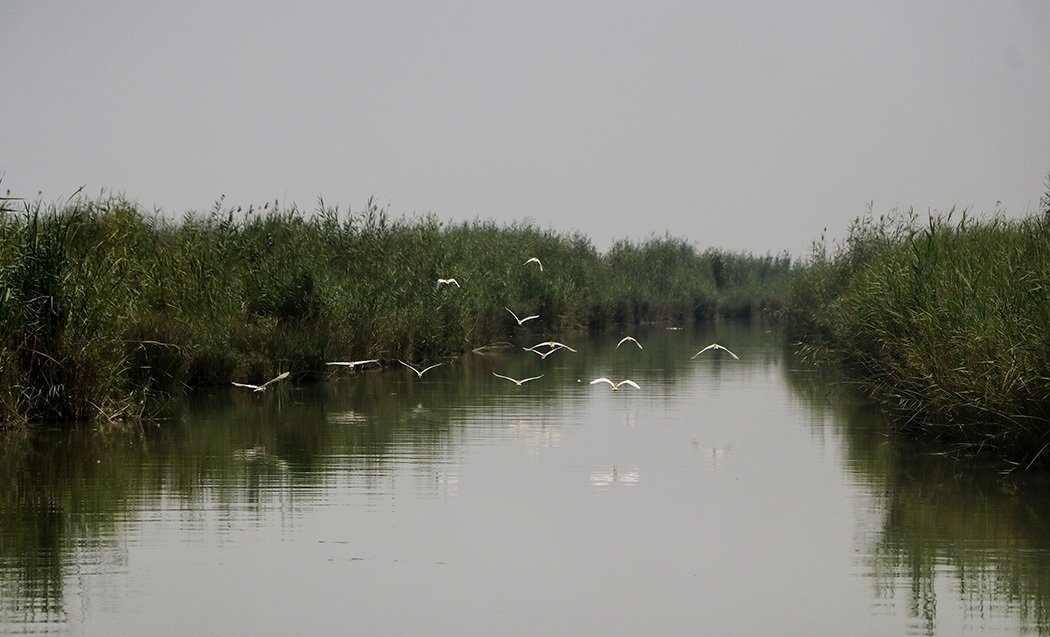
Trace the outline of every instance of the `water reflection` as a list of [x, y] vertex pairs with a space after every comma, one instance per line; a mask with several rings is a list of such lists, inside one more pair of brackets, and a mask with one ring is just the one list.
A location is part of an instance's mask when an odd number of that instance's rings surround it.
[[1049, 485], [1046, 474], [1002, 473], [1001, 466], [971, 459], [962, 461], [940, 452], [940, 448], [897, 438], [883, 416], [861, 397], [833, 370], [799, 369], [787, 371], [786, 378], [794, 390], [810, 407], [819, 428], [842, 438], [849, 475], [872, 499], [878, 527], [865, 548], [868, 572], [878, 607], [889, 614], [904, 607], [913, 621], [912, 632], [931, 635], [945, 631], [944, 621], [959, 621], [972, 629], [995, 624], [1001, 619], [1015, 617], [1022, 627], [1045, 635], [1050, 629], [1050, 501], [1047, 497]]
[[636, 484], [640, 481], [640, 472], [638, 468], [634, 467], [627, 469], [622, 469], [617, 465], [613, 464], [611, 468], [593, 470], [590, 474], [590, 484], [594, 487], [603, 488], [611, 485], [622, 484], [632, 486]]
[[[418, 377], [406, 369], [335, 375], [330, 382], [309, 386], [279, 385], [258, 396], [219, 388], [188, 397], [172, 420], [137, 428], [80, 427], [7, 433], [0, 442], [0, 632], [129, 633], [225, 590], [246, 587], [267, 600], [230, 604], [208, 619], [212, 632], [244, 630], [260, 606], [271, 613], [256, 633], [332, 633], [308, 620], [346, 611], [345, 624], [378, 629], [413, 608], [427, 620], [396, 623], [438, 634], [462, 634], [468, 615], [491, 633], [550, 633], [547, 616], [583, 631], [611, 634], [666, 633], [767, 634], [775, 632], [890, 634], [909, 633], [1050, 632], [1049, 484], [1045, 478], [965, 465], [896, 439], [873, 406], [853, 394], [835, 371], [803, 367], [763, 326], [722, 324], [701, 329], [635, 332], [645, 349], [614, 347], [623, 334], [579, 335], [564, 339], [579, 350], [542, 358], [513, 349], [467, 356]], [[635, 378], [643, 389], [617, 392], [587, 384], [594, 377]], [[688, 358], [702, 346], [717, 339], [742, 357]], [[494, 372], [514, 377], [545, 376], [521, 387], [492, 376]], [[504, 616], [514, 616], [522, 630], [507, 630]], [[359, 605], [330, 603], [346, 597], [367, 600]], [[187, 577], [179, 590], [166, 577]], [[478, 605], [494, 611], [477, 618]]]

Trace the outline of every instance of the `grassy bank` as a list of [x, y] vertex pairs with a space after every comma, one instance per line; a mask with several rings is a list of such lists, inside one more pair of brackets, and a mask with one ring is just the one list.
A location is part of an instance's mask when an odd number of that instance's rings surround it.
[[789, 295], [788, 329], [811, 354], [823, 349], [843, 358], [869, 393], [893, 411], [903, 430], [937, 438], [972, 451], [994, 450], [1022, 466], [1050, 460], [1050, 352], [1050, 210], [1046, 216], [1013, 221], [998, 218], [978, 221], [954, 212], [921, 220], [912, 212], [875, 218], [872, 214], [855, 222], [845, 244], [832, 254], [819, 244], [809, 265], [798, 272]]
[[[683, 241], [665, 236], [639, 243], [621, 242], [602, 255], [584, 235], [555, 233], [525, 224], [502, 226], [482, 221], [447, 225], [433, 217], [395, 219], [371, 202], [358, 212], [323, 205], [310, 212], [268, 204], [243, 210], [218, 203], [212, 211], [172, 222], [117, 198], [61, 204], [4, 202], [0, 222], [0, 422], [132, 416], [145, 412], [153, 399], [199, 385], [265, 379], [287, 369], [300, 376], [322, 373], [325, 361], [367, 358], [430, 360], [506, 339], [522, 328], [544, 333], [654, 321], [692, 322], [720, 315], [746, 315], [778, 307], [792, 268], [788, 257], [756, 257], [711, 250], [702, 252]], [[505, 307], [542, 317], [519, 329]], [[443, 277], [455, 277], [462, 288], [435, 285]], [[544, 270], [523, 263], [532, 255], [542, 259]]]

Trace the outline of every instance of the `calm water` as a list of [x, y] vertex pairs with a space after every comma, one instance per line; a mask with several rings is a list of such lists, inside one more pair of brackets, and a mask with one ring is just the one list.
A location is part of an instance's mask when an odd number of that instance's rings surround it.
[[[261, 396], [220, 387], [189, 398], [173, 420], [129, 430], [88, 428], [8, 435], [0, 445], [0, 632], [84, 635], [751, 635], [1050, 634], [1050, 494], [1040, 476], [1007, 476], [971, 468], [894, 441], [871, 406], [850, 396], [838, 379], [795, 362], [780, 337], [755, 326], [722, 324], [696, 330], [636, 332], [646, 349], [614, 345], [621, 335], [563, 337], [580, 353], [559, 352], [544, 360], [519, 350], [467, 357], [417, 378], [405, 368], [340, 377], [316, 386], [281, 385]], [[643, 389], [614, 392], [586, 382], [597, 376], [634, 378]], [[736, 350], [742, 360], [709, 354], [690, 362], [689, 355], [714, 339]], [[492, 376], [492, 371], [516, 377], [545, 374], [520, 388]]]

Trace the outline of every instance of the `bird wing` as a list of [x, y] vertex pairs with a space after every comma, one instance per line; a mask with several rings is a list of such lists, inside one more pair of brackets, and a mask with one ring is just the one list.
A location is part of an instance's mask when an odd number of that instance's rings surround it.
[[520, 324], [521, 322], [517, 315], [511, 310], [507, 307], [505, 305], [505, 309], [513, 316], [516, 321]]
[[530, 381], [539, 379], [543, 377], [543, 375], [538, 375], [540, 376], [526, 378], [519, 382], [522, 384]]
[[719, 345], [719, 349], [721, 349], [725, 351], [729, 354], [735, 359], [739, 360], [739, 356], [738, 356], [727, 348], [720, 346]]
[[251, 384], [240, 383], [231, 381], [231, 384], [235, 386], [247, 388], [252, 389], [256, 391], [262, 389], [262, 386]]
[[420, 372], [415, 368], [407, 363], [399, 359], [398, 362], [402, 364], [404, 366], [410, 369], [414, 372], [421, 376], [421, 372]]
[[512, 382], [519, 383], [519, 381], [513, 378], [495, 373], [493, 371], [493, 375], [499, 378], [500, 378], [512, 381]]
[[531, 315], [519, 320], [519, 324], [535, 319], [539, 318], [539, 315]]
[[604, 377], [600, 377], [591, 381], [589, 384], [593, 385], [602, 382], [606, 383], [613, 387], [617, 386], [609, 379]]
[[380, 361], [377, 359], [367, 359], [369, 360], [349, 361], [339, 361], [327, 362], [324, 364], [331, 366], [348, 366], [352, 367]]
[[428, 371], [439, 366], [443, 365], [445, 363], [438, 363], [433, 365], [432, 365], [423, 369], [423, 370], [417, 373], [421, 376]]
[[526, 264], [534, 262], [538, 264], [540, 271], [543, 271], [543, 265], [539, 258], [537, 257], [532, 257], [527, 260], [524, 264], [525, 266]]
[[630, 336], [626, 336], [618, 342], [616, 348], [618, 349], [620, 345], [621, 345], [625, 342], [629, 341], [634, 342], [641, 350], [642, 348], [641, 344], [634, 338]]
[[640, 389], [639, 385], [633, 381], [628, 379], [624, 379], [615, 385], [617, 388], [621, 385], [628, 385]]
[[562, 343], [554, 341], [549, 341], [548, 344], [553, 348], [563, 348], [573, 352], [577, 352], [578, 351]]
[[273, 383], [278, 382], [285, 379], [289, 377], [290, 373], [286, 371], [280, 374], [276, 377], [268, 381], [261, 386], [265, 387]]
[[694, 359], [704, 352], [716, 347], [718, 345], [716, 344], [712, 344], [703, 348], [691, 357], [691, 359]]

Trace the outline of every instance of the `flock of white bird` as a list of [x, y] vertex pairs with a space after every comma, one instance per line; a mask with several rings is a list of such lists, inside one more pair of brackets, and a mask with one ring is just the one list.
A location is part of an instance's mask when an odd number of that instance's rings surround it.
[[[550, 355], [562, 349], [577, 353], [577, 350], [563, 343], [548, 339], [531, 347], [523, 347], [522, 350], [538, 354], [543, 361]], [[605, 383], [609, 385], [613, 391], [619, 391], [621, 387], [626, 386], [638, 389], [642, 388], [633, 380], [625, 379], [614, 381], [605, 377], [600, 377], [590, 381], [590, 385]], [[250, 389], [254, 392], [264, 392], [269, 385], [276, 383], [289, 377], [291, 373], [287, 371], [260, 385], [232, 382], [231, 385]], [[348, 367], [352, 369], [374, 363], [380, 364], [379, 358], [353, 361], [335, 361], [325, 363], [329, 366]], [[722, 350], [739, 361], [739, 356], [725, 347], [717, 343], [711, 343], [694, 354], [691, 360], [708, 351]], [[543, 378], [543, 374], [536, 376], [519, 379], [493, 372], [494, 376], [515, 383], [519, 388], [528, 382]], [[421, 379], [425, 373], [444, 364], [437, 363], [421, 369], [399, 359], [399, 363], [412, 371]], [[510, 313], [519, 326], [530, 320], [538, 319], [540, 315], [531, 315], [520, 317], [512, 310], [505, 306], [506, 311]], [[457, 289], [462, 287], [455, 278], [438, 278], [435, 286], [439, 289], [444, 285], [454, 285]], [[616, 349], [628, 342], [632, 343], [640, 349], [644, 349], [641, 343], [632, 336], [625, 336], [616, 344]], [[543, 265], [539, 257], [530, 257], [523, 265], [536, 264], [542, 273]]]

